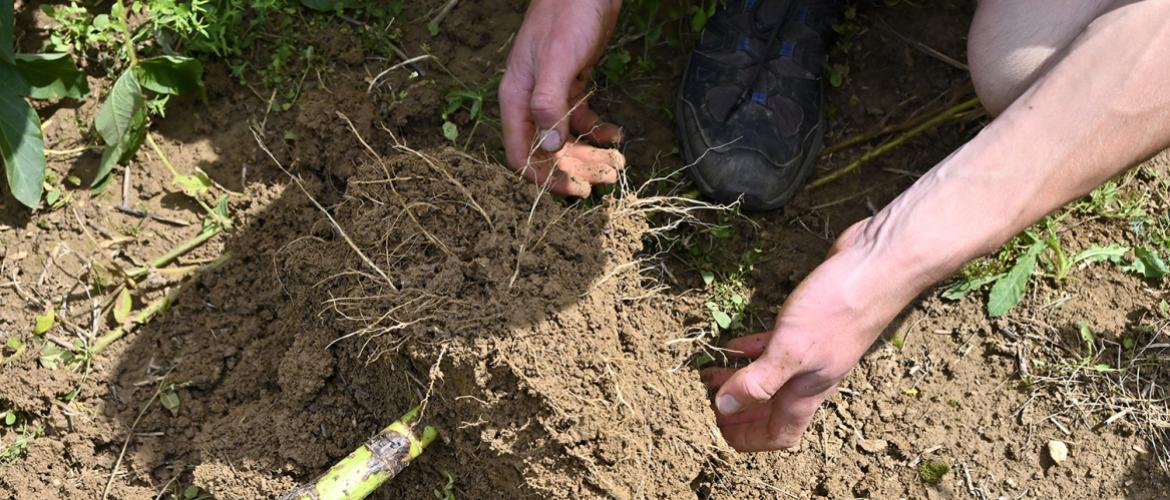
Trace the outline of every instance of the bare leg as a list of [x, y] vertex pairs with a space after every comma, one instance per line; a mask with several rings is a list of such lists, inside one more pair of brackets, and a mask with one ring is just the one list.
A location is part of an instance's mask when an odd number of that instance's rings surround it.
[[1068, 46], [1092, 21], [1118, 4], [1118, 0], [980, 0], [968, 37], [968, 59], [975, 88], [987, 110], [998, 116], [1043, 73], [1063, 57]]

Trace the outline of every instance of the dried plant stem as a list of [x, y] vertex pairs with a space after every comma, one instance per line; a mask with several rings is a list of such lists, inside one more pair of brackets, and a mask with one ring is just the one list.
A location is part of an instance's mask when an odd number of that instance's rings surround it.
[[980, 102], [978, 98], [971, 98], [935, 115], [888, 141], [871, 150], [844, 167], [813, 181], [806, 186], [805, 190], [811, 190], [828, 184], [840, 179], [858, 169], [865, 164], [890, 151], [900, 146], [906, 142], [937, 126], [960, 117], [965, 113], [979, 106]]

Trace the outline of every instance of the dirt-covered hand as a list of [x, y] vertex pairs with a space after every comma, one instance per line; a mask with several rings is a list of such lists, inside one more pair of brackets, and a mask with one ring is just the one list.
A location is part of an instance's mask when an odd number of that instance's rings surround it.
[[601, 149], [573, 139], [578, 136], [592, 144], [611, 145], [620, 141], [620, 128], [601, 120], [585, 101], [585, 93], [591, 69], [603, 52], [617, 19], [622, 0], [533, 0], [514, 42], [499, 91], [505, 145], [509, 164], [535, 183], [547, 185], [558, 194], [587, 196], [593, 184], [614, 183], [624, 165], [624, 158], [617, 150]]
[[[857, 362], [885, 327], [910, 300], [902, 294], [889, 294], [874, 278], [888, 271], [888, 264], [873, 259], [863, 245], [839, 245], [838, 249], [796, 288], [782, 307], [772, 331], [738, 338], [728, 343], [729, 355], [753, 359], [750, 364], [742, 368], [709, 368], [702, 373], [709, 388], [719, 389], [714, 399], [718, 424], [727, 442], [739, 451], [770, 451], [796, 446], [818, 407]], [[843, 240], [858, 233], [852, 229]]]

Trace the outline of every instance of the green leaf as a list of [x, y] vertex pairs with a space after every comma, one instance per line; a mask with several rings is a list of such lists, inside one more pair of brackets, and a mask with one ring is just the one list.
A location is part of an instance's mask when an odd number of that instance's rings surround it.
[[941, 294], [942, 298], [949, 300], [955, 301], [963, 299], [972, 292], [976, 291], [991, 283], [995, 282], [1004, 276], [1005, 273], [994, 275], [981, 277], [957, 282], [950, 287]]
[[85, 74], [79, 69], [68, 54], [58, 53], [54, 54], [16, 54], [15, 63], [29, 87], [28, 96], [34, 99], [56, 99], [67, 98], [80, 99], [88, 93], [88, 87]]
[[700, 272], [703, 281], [705, 285], [710, 286], [715, 280], [715, 274], [710, 271], [704, 270]]
[[125, 145], [134, 125], [136, 117], [145, 107], [145, 99], [140, 85], [133, 71], [127, 70], [120, 75], [95, 118], [95, 127], [108, 146]]
[[1168, 274], [1170, 270], [1155, 249], [1152, 249], [1145, 246], [1141, 246], [1134, 249], [1135, 259], [1130, 263], [1122, 268], [1126, 271], [1133, 272], [1142, 275], [1145, 279], [1160, 280]]
[[145, 97], [133, 71], [129, 70], [123, 73], [115, 83], [113, 88], [95, 117], [95, 126], [106, 145], [97, 173], [91, 185], [95, 190], [105, 185], [114, 166], [119, 163], [125, 163], [131, 159], [141, 145], [145, 137], [146, 115]]
[[1102, 363], [1091, 366], [1092, 370], [1099, 373], [1113, 373], [1121, 371], [1121, 370], [1114, 368], [1109, 365], [1105, 363]]
[[454, 142], [458, 139], [459, 133], [457, 126], [453, 122], [447, 121], [442, 124], [442, 133], [445, 138], [449, 141]]
[[159, 396], [159, 400], [161, 405], [174, 415], [176, 414], [180, 406], [180, 398], [175, 392], [167, 392]]
[[172, 56], [160, 56], [140, 61], [136, 75], [141, 86], [157, 93], [181, 96], [192, 95], [204, 93], [203, 78], [203, 68], [200, 62], [192, 58]]
[[36, 316], [33, 331], [34, 335], [43, 335], [53, 327], [55, 323], [55, 309], [51, 307], [44, 314]]
[[1072, 265], [1080, 262], [1093, 263], [1107, 261], [1114, 263], [1120, 263], [1130, 248], [1121, 245], [1111, 244], [1105, 247], [1097, 246], [1090, 247], [1075, 255], [1072, 259]]
[[130, 314], [133, 302], [132, 297], [128, 288], [123, 287], [116, 301], [113, 311], [113, 315], [116, 322], [120, 325], [126, 325], [130, 317]]
[[1020, 256], [1013, 267], [999, 279], [995, 283], [991, 290], [987, 307], [988, 315], [993, 318], [1003, 316], [1021, 300], [1026, 290], [1027, 284], [1035, 268], [1038, 255], [1046, 248], [1046, 242], [1036, 240], [1024, 255]]
[[13, 63], [14, 53], [13, 37], [14, 19], [14, 1], [10, 0], [2, 0], [0, 3], [0, 60], [9, 63]]
[[21, 97], [0, 95], [0, 157], [3, 161], [9, 188], [15, 198], [29, 208], [37, 208], [41, 198], [45, 167], [40, 121], [34, 109]]
[[717, 238], [724, 239], [730, 238], [731, 234], [731, 227], [727, 225], [716, 225], [710, 227], [708, 231], [713, 236]]
[[48, 369], [55, 369], [64, 364], [70, 363], [74, 358], [73, 354], [63, 349], [56, 344], [51, 342], [45, 342], [38, 360], [42, 366]]
[[1080, 321], [1078, 327], [1080, 337], [1090, 353], [1095, 350], [1095, 336], [1091, 329], [1085, 321]]
[[301, 0], [302, 5], [310, 9], [321, 12], [331, 12], [341, 10], [348, 6], [348, 0]]
[[172, 181], [183, 190], [189, 197], [197, 198], [201, 195], [208, 192], [212, 185], [212, 181], [205, 172], [197, 169], [195, 175], [175, 175]]
[[715, 320], [715, 324], [719, 326], [724, 329], [731, 327], [731, 316], [728, 316], [728, 314], [721, 310], [715, 309], [711, 309], [711, 319]]
[[0, 61], [0, 95], [17, 96], [28, 96], [29, 92], [29, 85], [19, 69], [13, 64], [8, 62]]
[[14, 425], [17, 419], [16, 414], [11, 410], [6, 412], [4, 420], [5, 425], [10, 426]]

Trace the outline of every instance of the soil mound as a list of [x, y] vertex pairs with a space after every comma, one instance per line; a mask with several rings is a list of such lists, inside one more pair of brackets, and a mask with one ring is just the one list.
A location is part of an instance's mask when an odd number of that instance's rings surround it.
[[[718, 443], [701, 384], [693, 370], [679, 370], [687, 353], [668, 344], [683, 334], [695, 305], [645, 289], [639, 252], [650, 229], [633, 196], [587, 208], [565, 206], [498, 165], [485, 164], [451, 149], [428, 153], [408, 153], [358, 166], [341, 201], [331, 212], [341, 231], [322, 221], [307, 235], [274, 251], [275, 277], [286, 295], [273, 318], [282, 325], [268, 340], [249, 340], [277, 359], [275, 387], [237, 387], [232, 415], [209, 419], [195, 440], [205, 452], [250, 447], [272, 429], [290, 426], [279, 419], [318, 408], [323, 403], [380, 409], [384, 423], [425, 398], [425, 419], [441, 427], [446, 444], [426, 453], [441, 469], [459, 472], [458, 491], [472, 498], [531, 496], [593, 496], [630, 497], [649, 492], [668, 497], [694, 494], [690, 487]], [[349, 427], [344, 411], [334, 412], [340, 419], [320, 423], [321, 431], [290, 432], [273, 453], [298, 480], [316, 473], [345, 448], [320, 449], [303, 435], [328, 435], [327, 426]], [[248, 496], [272, 493], [271, 476], [227, 473], [220, 462], [201, 460], [195, 480], [217, 494]], [[425, 497], [437, 486], [405, 480], [387, 486], [391, 497]], [[363, 389], [356, 401], [345, 401], [344, 387], [354, 381]], [[241, 404], [241, 399], [263, 399], [263, 404]]]

